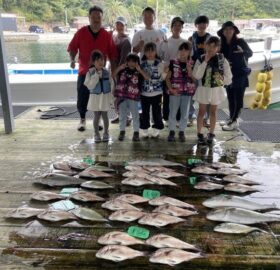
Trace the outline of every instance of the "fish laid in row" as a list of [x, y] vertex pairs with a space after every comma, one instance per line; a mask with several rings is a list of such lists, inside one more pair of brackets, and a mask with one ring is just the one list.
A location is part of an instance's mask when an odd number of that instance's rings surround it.
[[186, 208], [195, 209], [195, 206], [185, 202], [179, 200], [171, 197], [165, 196], [160, 196], [160, 197], [150, 200], [149, 199], [149, 204], [155, 206], [160, 206], [165, 204], [169, 204], [175, 206], [183, 208]]
[[127, 246], [134, 245], [145, 244], [145, 242], [129, 235], [125, 232], [117, 231], [114, 231], [107, 233], [99, 238], [98, 241], [99, 244], [104, 245], [120, 245]]
[[257, 185], [261, 184], [257, 182], [247, 178], [243, 176], [237, 175], [231, 174], [233, 175], [228, 175], [224, 177], [223, 176], [223, 181], [233, 183], [237, 183], [247, 185]]
[[215, 225], [214, 231], [217, 232], [232, 234], [247, 234], [253, 231], [258, 231], [262, 232], [267, 233], [267, 232], [256, 227], [252, 227], [245, 225], [234, 223], [223, 223], [216, 226]]
[[200, 182], [193, 187], [196, 189], [201, 190], [205, 190], [210, 191], [223, 189], [224, 187], [223, 185], [214, 183], [212, 182], [206, 181], [202, 181]]
[[159, 213], [161, 213], [178, 217], [187, 217], [189, 216], [199, 214], [195, 211], [191, 211], [187, 209], [182, 208], [172, 205], [168, 204], [164, 204], [164, 205], [159, 206], [155, 208], [152, 212]]
[[135, 221], [143, 217], [143, 216], [147, 213], [136, 210], [119, 210], [113, 213], [109, 216], [109, 220], [113, 221], [130, 222]]
[[181, 218], [165, 214], [159, 213], [149, 213], [147, 214], [146, 214], [141, 218], [138, 221], [138, 223], [144, 225], [148, 225], [158, 227], [162, 227], [166, 226], [170, 224], [175, 224], [186, 221], [186, 220]]
[[236, 183], [231, 183], [227, 185], [224, 188], [224, 190], [229, 191], [240, 193], [253, 192], [261, 191], [259, 189], [254, 187], [242, 184]]
[[106, 202], [101, 205], [103, 209], [104, 208], [112, 211], [123, 210], [133, 210], [140, 211], [142, 210], [124, 201], [122, 201], [118, 199], [113, 199]]
[[148, 199], [147, 199], [141, 196], [133, 194], [122, 194], [115, 198], [116, 199], [126, 202], [130, 204], [135, 204], [148, 202], [150, 200]]

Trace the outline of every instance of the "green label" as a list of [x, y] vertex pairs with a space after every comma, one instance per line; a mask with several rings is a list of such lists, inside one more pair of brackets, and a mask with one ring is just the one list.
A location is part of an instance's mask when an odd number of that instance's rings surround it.
[[126, 161], [124, 161], [124, 167], [128, 166], [128, 162]]
[[76, 208], [76, 205], [71, 202], [73, 201], [67, 200], [61, 200], [63, 201], [59, 201], [51, 204], [51, 207], [56, 210], [68, 211], [72, 210]]
[[160, 191], [156, 190], [151, 190], [145, 189], [143, 192], [143, 197], [147, 199], [152, 199], [160, 197], [161, 193], [160, 195]]
[[189, 177], [189, 182], [191, 185], [195, 185], [197, 181], [197, 177]]
[[188, 165], [192, 165], [202, 163], [202, 160], [200, 159], [188, 159], [187, 163]]
[[76, 192], [80, 191], [79, 190], [79, 188], [64, 188], [60, 191], [60, 195], [64, 195], [63, 196], [67, 197], [73, 193]]
[[91, 156], [86, 156], [88, 157], [83, 158], [83, 162], [87, 163], [89, 165], [93, 165], [94, 163], [94, 161]]
[[128, 230], [128, 234], [131, 236], [142, 239], [146, 239], [149, 238], [150, 233], [149, 230], [146, 229], [141, 227], [135, 226], [130, 226]]

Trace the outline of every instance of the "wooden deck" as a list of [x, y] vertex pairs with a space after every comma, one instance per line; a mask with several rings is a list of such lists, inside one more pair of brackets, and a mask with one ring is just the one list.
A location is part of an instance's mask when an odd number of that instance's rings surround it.
[[[87, 222], [78, 222], [53, 224], [32, 219], [21, 221], [6, 219], [2, 217], [12, 208], [27, 205], [40, 208], [46, 208], [47, 204], [30, 201], [30, 195], [35, 191], [48, 189], [32, 184], [35, 175], [48, 168], [49, 164], [67, 157], [82, 158], [89, 154], [98, 162], [109, 162], [113, 165], [137, 158], [152, 157], [159, 157], [174, 161], [184, 162], [189, 158], [195, 157], [210, 161], [225, 161], [236, 162], [243, 168], [249, 170], [249, 176], [262, 183], [261, 187], [262, 191], [251, 195], [252, 198], [260, 202], [275, 202], [280, 208], [280, 184], [279, 180], [280, 168], [280, 145], [265, 143], [248, 143], [241, 137], [232, 138], [236, 136], [238, 132], [223, 132], [217, 127], [217, 142], [213, 149], [196, 147], [196, 136], [194, 127], [187, 131], [188, 138], [186, 143], [166, 143], [167, 129], [161, 139], [144, 141], [137, 143], [131, 143], [131, 130], [124, 142], [117, 142], [118, 125], [111, 125], [110, 129], [113, 141], [108, 144], [101, 143], [97, 145], [91, 144], [89, 140], [92, 136], [92, 123], [88, 121], [88, 130], [82, 134], [76, 131], [77, 122], [72, 120], [39, 120], [38, 115], [35, 108], [16, 119], [16, 132], [8, 136], [4, 134], [3, 121], [0, 120], [0, 245], [1, 252], [0, 259], [0, 269], [75, 269], [142, 269], [171, 269], [171, 267], [149, 263], [147, 257], [116, 264], [95, 258], [95, 253], [100, 247], [95, 240], [101, 235], [115, 229], [126, 230], [128, 225], [117, 222], [102, 224]], [[213, 232], [213, 228], [217, 223], [206, 220], [205, 215], [209, 210], [202, 206], [201, 202], [216, 193], [195, 191], [186, 179], [184, 183], [180, 182], [180, 188], [159, 188], [162, 194], [174, 196], [196, 205], [199, 215], [188, 218], [185, 223], [160, 229], [147, 227], [152, 233], [161, 232], [169, 234], [196, 245], [204, 252], [205, 258], [182, 264], [172, 269], [280, 269], [280, 223], [258, 225], [259, 227], [271, 233], [265, 234], [256, 232], [246, 235], [229, 235]], [[108, 180], [117, 186], [115, 192], [130, 192], [133, 190], [119, 185], [119, 176]], [[100, 208], [100, 204], [86, 204], [96, 209], [105, 216], [110, 213]], [[132, 191], [140, 195], [143, 189], [137, 188]], [[139, 247], [135, 248], [152, 252], [154, 249]], [[101, 192], [100, 194], [109, 197], [114, 194]]]

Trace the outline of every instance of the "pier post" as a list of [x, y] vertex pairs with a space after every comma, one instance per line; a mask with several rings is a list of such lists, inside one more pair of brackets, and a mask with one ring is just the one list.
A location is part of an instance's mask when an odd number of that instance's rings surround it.
[[8, 76], [6, 61], [5, 46], [4, 42], [3, 29], [2, 25], [1, 16], [0, 17], [0, 92], [2, 104], [3, 116], [4, 120], [5, 132], [6, 133], [8, 134], [13, 132], [14, 128], [14, 117], [11, 98], [11, 94]]

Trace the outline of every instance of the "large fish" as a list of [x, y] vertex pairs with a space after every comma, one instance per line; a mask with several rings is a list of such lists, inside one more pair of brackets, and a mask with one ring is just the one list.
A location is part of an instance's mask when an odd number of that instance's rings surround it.
[[233, 168], [220, 168], [222, 169], [218, 169], [217, 172], [218, 175], [242, 175], [248, 172], [245, 170]]
[[166, 196], [160, 196], [160, 197], [153, 199], [149, 201], [149, 204], [154, 206], [158, 206], [166, 204], [168, 204], [179, 207], [184, 208], [189, 208], [194, 209], [196, 208], [192, 205], [182, 201]]
[[135, 250], [126, 246], [116, 245], [107, 245], [102, 248], [96, 253], [96, 257], [99, 258], [116, 262], [124, 261], [124, 260], [136, 258], [137, 257], [146, 256], [146, 253]]
[[150, 175], [146, 177], [146, 179], [152, 182], [156, 185], [161, 185], [172, 186], [176, 186], [178, 185], [173, 182], [163, 178], [152, 176]]
[[223, 223], [216, 226], [215, 225], [214, 231], [217, 232], [233, 234], [245, 234], [249, 233], [253, 231], [258, 231], [267, 233], [265, 231], [260, 229], [256, 227], [252, 227], [245, 225], [234, 223]]
[[129, 171], [144, 171], [149, 172], [147, 171], [141, 166], [138, 166], [134, 165], [136, 166], [130, 165], [126, 166], [125, 165], [125, 169]]
[[149, 261], [153, 263], [168, 264], [166, 265], [174, 266], [183, 262], [189, 261], [193, 259], [199, 258], [203, 258], [203, 256], [199, 253], [194, 253], [174, 248], [163, 248], [158, 250], [150, 257]]
[[152, 175], [157, 177], [164, 178], [182, 177], [185, 175], [180, 173], [175, 172], [163, 171], [155, 171], [157, 172], [153, 172]]
[[94, 169], [91, 168], [93, 167], [91, 167], [79, 173], [79, 177], [92, 178], [105, 178], [112, 177], [112, 175], [102, 171]]
[[79, 218], [85, 220], [100, 222], [104, 222], [109, 221], [106, 219], [101, 215], [97, 212], [93, 210], [88, 208], [81, 207], [70, 211], [70, 212]]
[[149, 174], [147, 172], [137, 171], [129, 171], [122, 174], [123, 177], [132, 178], [146, 178]]
[[152, 185], [155, 184], [151, 181], [144, 178], [125, 178], [121, 183], [125, 185], [135, 186], [139, 187], [137, 186]]
[[227, 182], [243, 184], [248, 185], [258, 185], [261, 184], [257, 182], [249, 179], [243, 176], [235, 175], [228, 175], [223, 178], [223, 181]]
[[258, 213], [258, 212], [250, 210], [238, 208], [219, 208], [209, 212], [207, 215], [207, 219], [215, 221], [229, 222], [233, 223], [246, 224], [252, 224], [259, 223], [280, 221], [280, 217], [276, 215]]
[[156, 234], [148, 239], [147, 241], [146, 239], [146, 244], [158, 248], [174, 248], [192, 250], [199, 251], [199, 249], [192, 245], [188, 243], [171, 236], [163, 234]]
[[206, 200], [202, 203], [205, 206], [210, 208], [231, 207], [241, 208], [251, 210], [259, 210], [272, 209], [277, 208], [276, 204], [262, 204], [251, 201], [241, 197], [230, 195], [226, 195], [222, 194], [213, 197]]
[[195, 189], [204, 190], [210, 191], [222, 189], [225, 187], [223, 185], [214, 183], [207, 181], [202, 181], [200, 182], [194, 186]]
[[72, 170], [71, 169], [70, 165], [66, 162], [56, 162], [52, 164], [52, 167], [57, 170], [68, 171]]
[[214, 162], [210, 164], [211, 167], [215, 169], [230, 168], [239, 168], [238, 166], [230, 163], [218, 162]]
[[73, 161], [75, 162], [69, 162], [69, 166], [73, 169], [78, 171], [82, 171], [90, 167], [91, 166], [87, 163], [85, 162]]
[[217, 170], [210, 168], [206, 166], [200, 166], [193, 168], [191, 171], [194, 173], [200, 174], [213, 175], [217, 174]]
[[143, 166], [143, 170], [144, 169], [152, 173], [155, 172], [176, 172], [173, 169], [164, 167], [162, 166]]
[[125, 232], [117, 231], [113, 231], [108, 233], [107, 233], [99, 238], [98, 241], [99, 244], [104, 245], [119, 245], [128, 246], [132, 245], [145, 244], [142, 240], [137, 239], [129, 235]]
[[147, 213], [149, 214], [145, 214], [142, 218], [138, 220], [138, 223], [144, 225], [148, 225], [158, 227], [162, 227], [170, 224], [174, 224], [178, 223], [183, 222], [186, 220], [178, 217], [177, 217], [160, 213]]
[[176, 166], [180, 166], [184, 167], [181, 163], [171, 162], [163, 159], [157, 158], [150, 158], [152, 159], [139, 160], [128, 162], [128, 165], [145, 166]]
[[69, 212], [58, 210], [47, 210], [37, 215], [38, 218], [44, 220], [52, 222], [64, 221], [69, 220], [75, 220], [76, 218], [74, 215]]
[[9, 212], [4, 216], [7, 218], [25, 219], [32, 217], [34, 217], [41, 213], [45, 211], [45, 209], [29, 208], [22, 207], [20, 208], [14, 209]]
[[61, 174], [54, 174], [50, 173], [43, 176], [43, 178], [39, 179], [34, 181], [34, 184], [39, 184], [48, 186], [53, 187], [79, 187], [84, 181], [84, 180], [71, 176], [69, 176]]
[[101, 181], [97, 181], [93, 180], [94, 181], [87, 181], [82, 183], [81, 186], [82, 187], [90, 189], [109, 189], [114, 188], [113, 186], [109, 185], [106, 183]]
[[102, 208], [105, 208], [113, 211], [122, 210], [133, 210], [140, 211], [142, 210], [138, 208], [129, 204], [126, 202], [117, 199], [113, 199], [101, 204]]
[[52, 192], [44, 191], [41, 191], [34, 193], [31, 195], [31, 199], [34, 200], [47, 202], [48, 201], [56, 200], [65, 199], [65, 196]]
[[163, 205], [159, 206], [152, 211], [153, 212], [161, 213], [178, 217], [187, 217], [189, 216], [199, 214], [195, 211], [192, 211], [182, 208], [168, 204]]
[[105, 199], [101, 197], [96, 195], [96, 194], [90, 192], [84, 191], [80, 190], [82, 191], [75, 192], [70, 195], [70, 198], [78, 201], [87, 202], [92, 202], [105, 201]]
[[254, 192], [259, 191], [259, 189], [251, 186], [235, 183], [229, 183], [231, 184], [227, 184], [224, 188], [226, 191], [230, 191], [239, 193]]
[[109, 220], [115, 221], [130, 222], [137, 220], [145, 215], [145, 213], [137, 210], [119, 210], [113, 213], [109, 216]]
[[91, 169], [103, 172], [115, 172], [115, 170], [111, 168], [104, 166], [102, 166], [97, 164], [95, 165], [90, 167]]
[[147, 202], [150, 200], [148, 199], [147, 199], [141, 196], [133, 194], [123, 194], [115, 198], [116, 199], [126, 202], [130, 204], [135, 204]]

